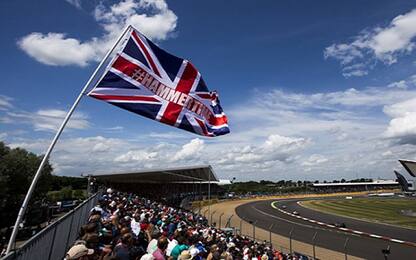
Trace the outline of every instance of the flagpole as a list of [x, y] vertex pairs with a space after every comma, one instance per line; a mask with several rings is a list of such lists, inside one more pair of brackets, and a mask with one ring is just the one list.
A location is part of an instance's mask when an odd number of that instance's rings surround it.
[[22, 220], [33, 192], [35, 188], [37, 182], [41, 175], [41, 172], [51, 153], [56, 143], [70, 118], [78, 104], [95, 77], [101, 67], [120, 42], [124, 37], [128, 30], [132, 28], [131, 25], [128, 25], [123, 32], [116, 41], [112, 47], [106, 54], [97, 67], [89, 79], [84, 86], [77, 98], [68, 112], [64, 120], [60, 126], [51, 143], [48, 148], [34, 177], [27, 193], [19, 211], [12, 233], [10, 237], [6, 252], [6, 256], [11, 250], [14, 242], [18, 231], [19, 225]]

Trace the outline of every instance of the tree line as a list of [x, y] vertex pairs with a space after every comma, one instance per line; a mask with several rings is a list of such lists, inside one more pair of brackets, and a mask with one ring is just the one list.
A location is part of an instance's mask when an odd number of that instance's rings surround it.
[[[43, 156], [39, 156], [22, 148], [11, 148], [0, 141], [0, 220], [0, 229], [13, 225], [20, 207]], [[32, 210], [42, 204], [53, 202], [53, 198], [62, 199], [65, 197], [81, 196], [79, 192], [74, 192], [77, 190], [85, 190], [87, 186], [87, 182], [84, 178], [57, 176], [53, 174], [53, 168], [48, 161], [43, 170], [40, 178], [37, 184], [28, 208], [27, 214], [31, 214]], [[64, 196], [59, 196], [62, 190], [67, 194]], [[71, 194], [69, 195], [68, 188]]]

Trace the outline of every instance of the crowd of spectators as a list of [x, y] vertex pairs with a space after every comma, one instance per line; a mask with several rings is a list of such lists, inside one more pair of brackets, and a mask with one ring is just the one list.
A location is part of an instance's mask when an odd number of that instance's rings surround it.
[[149, 200], [130, 193], [116, 192], [110, 188], [100, 198], [98, 204], [91, 210], [88, 222], [80, 229], [80, 240], [77, 240], [67, 253], [65, 259], [91, 260], [89, 259], [106, 260], [185, 260], [193, 259], [200, 260], [204, 259], [211, 260], [223, 259], [227, 260], [240, 259], [258, 260], [287, 259], [301, 259], [296, 256], [290, 256], [272, 248], [265, 243], [257, 242], [245, 237], [210, 226], [206, 218], [193, 212], [165, 205], [159, 202]]

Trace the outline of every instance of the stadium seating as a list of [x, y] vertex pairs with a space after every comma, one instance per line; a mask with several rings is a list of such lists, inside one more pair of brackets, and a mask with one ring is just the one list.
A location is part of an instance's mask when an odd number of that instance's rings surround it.
[[67, 253], [66, 259], [118, 259], [122, 260], [139, 259], [153, 259], [157, 260], [166, 259], [180, 260], [189, 259], [206, 259], [210, 260], [221, 259], [256, 259], [260, 260], [273, 259], [308, 259], [298, 254], [284, 254], [264, 243], [254, 241], [246, 237], [224, 231], [208, 225], [207, 219], [193, 212], [170, 206], [129, 193], [118, 192], [108, 188], [100, 199], [98, 205], [91, 209], [89, 220], [80, 230], [79, 239]]

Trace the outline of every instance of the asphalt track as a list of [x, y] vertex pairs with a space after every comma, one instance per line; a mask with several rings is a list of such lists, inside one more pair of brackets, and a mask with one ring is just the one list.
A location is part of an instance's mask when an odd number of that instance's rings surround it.
[[[316, 231], [317, 233], [315, 245], [344, 253], [344, 245], [348, 237], [347, 250], [348, 254], [367, 259], [385, 259], [381, 250], [390, 246], [391, 253], [387, 259], [416, 259], [416, 247], [406, 245], [369, 237], [365, 237], [331, 228], [327, 228], [320, 225], [308, 222], [283, 213], [271, 206], [271, 203], [277, 200], [270, 200], [266, 201], [257, 201], [244, 204], [236, 208], [236, 212], [238, 216], [246, 221], [253, 221], [257, 227], [268, 230], [273, 223], [272, 232], [278, 234], [288, 237], [291, 230], [293, 227], [292, 237], [293, 239], [312, 244], [312, 239]], [[298, 211], [300, 216], [331, 224], [338, 223], [345, 223], [347, 228], [402, 240], [412, 242], [416, 242], [416, 230], [402, 228], [352, 219], [319, 212], [305, 208], [296, 203], [303, 199], [291, 199], [287, 200], [279, 200], [275, 205], [280, 208], [284, 205], [287, 207], [284, 210], [289, 212]]]

